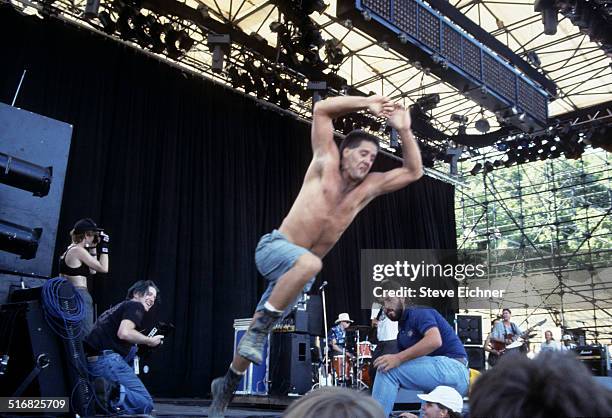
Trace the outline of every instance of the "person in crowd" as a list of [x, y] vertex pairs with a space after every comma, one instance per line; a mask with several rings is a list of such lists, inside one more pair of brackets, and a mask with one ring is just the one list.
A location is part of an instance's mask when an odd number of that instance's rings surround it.
[[[462, 418], [463, 398], [455, 389], [447, 386], [438, 386], [428, 394], [417, 394], [417, 397], [424, 401], [421, 408], [421, 418]], [[412, 413], [402, 413], [398, 417], [407, 418], [420, 418]]]
[[377, 402], [365, 393], [345, 388], [337, 387], [327, 387], [312, 391], [300, 399], [292, 403], [287, 409], [282, 416], [284, 418], [384, 418], [383, 410]]
[[[395, 354], [382, 355], [373, 363], [377, 370], [377, 375], [373, 387], [372, 397], [381, 403], [387, 416], [391, 413], [399, 388], [411, 390], [431, 391], [441, 385], [452, 387], [462, 395], [466, 395], [469, 384], [469, 375], [466, 351], [452, 327], [434, 308], [411, 306], [407, 298], [391, 297], [392, 292], [387, 292], [387, 296], [382, 300], [386, 316], [393, 321], [399, 321], [398, 346], [399, 352]], [[402, 288], [400, 284], [390, 281], [382, 286], [389, 291], [397, 291]]]
[[577, 346], [574, 342], [572, 336], [568, 334], [564, 334], [562, 337], [563, 345], [561, 346], [561, 350], [564, 351], [569, 351], [577, 347]]
[[[518, 340], [522, 333], [521, 329], [519, 328], [517, 324], [511, 321], [512, 314], [510, 308], [504, 308], [502, 311], [502, 321], [498, 322], [493, 329], [490, 336], [490, 340], [494, 342], [502, 343], [506, 346]], [[512, 352], [520, 352], [519, 348], [511, 350], [507, 349], [503, 350], [505, 355]]]
[[545, 342], [542, 343], [540, 347], [540, 352], [553, 351], [559, 351], [561, 348], [558, 342], [554, 340], [552, 333], [550, 330], [546, 330], [544, 336], [545, 334]]
[[531, 417], [529, 418], [606, 417], [612, 416], [612, 392], [594, 379], [587, 368], [572, 356], [558, 352], [546, 352], [532, 360], [524, 356], [504, 356], [495, 367], [482, 374], [480, 378], [475, 382], [470, 395], [470, 417], [475, 418], [493, 417], [500, 418]]
[[491, 368], [496, 364], [503, 352], [503, 350], [499, 350], [499, 347], [495, 348], [496, 344], [491, 340], [491, 335], [493, 331], [501, 320], [499, 317], [494, 319], [491, 323], [491, 333], [487, 337], [483, 346], [485, 351], [489, 353], [487, 358], [487, 362]]
[[[376, 333], [377, 341], [376, 348], [372, 356], [372, 362], [382, 355], [389, 354], [396, 354], [398, 351], [397, 343], [398, 327], [398, 322], [390, 320], [385, 314], [382, 304], [377, 303], [372, 303], [371, 318], [372, 327], [376, 328]], [[375, 381], [376, 367], [371, 367], [370, 375], [372, 376], [372, 381]]]
[[349, 313], [341, 313], [338, 317], [335, 322], [335, 326], [330, 329], [329, 336], [331, 355], [349, 354], [351, 357], [351, 353], [346, 353], [346, 346], [345, 342], [346, 338], [346, 330], [354, 321], [350, 319]]
[[103, 313], [96, 322], [92, 331], [85, 339], [83, 343], [87, 357], [89, 373], [95, 378], [94, 384], [98, 399], [109, 412], [128, 414], [149, 414], [153, 408], [153, 401], [145, 386], [135, 373], [133, 368], [128, 364], [136, 353], [136, 345], [139, 344], [156, 347], [163, 343], [164, 335], [146, 336], [138, 331], [142, 329], [144, 317], [154, 305], [159, 295], [159, 290], [152, 280], [140, 280], [133, 284], [127, 292], [126, 299]]
[[110, 237], [89, 217], [76, 222], [70, 233], [72, 243], [60, 257], [59, 264], [59, 275], [67, 279], [73, 285], [84, 301], [85, 315], [82, 324], [81, 337], [84, 338], [92, 330], [94, 321], [94, 307], [93, 300], [88, 290], [87, 279], [98, 273], [107, 273], [109, 269]]

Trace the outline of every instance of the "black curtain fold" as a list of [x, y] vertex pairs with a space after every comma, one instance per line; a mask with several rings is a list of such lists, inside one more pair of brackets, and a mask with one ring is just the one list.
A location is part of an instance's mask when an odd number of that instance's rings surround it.
[[[0, 6], [0, 101], [10, 103], [23, 69], [28, 71], [16, 106], [74, 125], [56, 249], [58, 255], [69, 243], [68, 232], [76, 219], [91, 216], [112, 234], [111, 274], [93, 278], [90, 288], [100, 311], [121, 300], [130, 284], [138, 279], [151, 278], [160, 286], [162, 302], [154, 308], [157, 318], [175, 323], [176, 333], [152, 356], [150, 375], [142, 377], [155, 396], [206, 396], [211, 378], [224, 372], [231, 358], [234, 319], [250, 316], [265, 286], [253, 263], [253, 253], [259, 237], [279, 225], [298, 192], [311, 157], [308, 125], [261, 108], [253, 101], [216, 84], [193, 76], [111, 40], [55, 20], [22, 16], [8, 6]], [[363, 248], [456, 248], [453, 187], [427, 177], [403, 190], [377, 199], [359, 215], [327, 257], [317, 283], [328, 280], [328, 317], [331, 323], [340, 312], [348, 312], [364, 324], [369, 322], [369, 312], [360, 310], [359, 281], [359, 251]], [[386, 170], [399, 164], [381, 155], [374, 170]]]

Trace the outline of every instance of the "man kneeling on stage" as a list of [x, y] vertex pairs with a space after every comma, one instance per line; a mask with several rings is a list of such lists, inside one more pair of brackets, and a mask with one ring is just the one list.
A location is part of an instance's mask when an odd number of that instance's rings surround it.
[[91, 332], [84, 341], [84, 348], [87, 354], [88, 368], [91, 375], [95, 379], [94, 384], [98, 401], [105, 408], [117, 413], [140, 414], [147, 414], [153, 410], [153, 400], [144, 385], [136, 375], [133, 368], [128, 365], [136, 354], [136, 344], [143, 344], [154, 347], [163, 343], [163, 335], [157, 335], [149, 338], [138, 331], [142, 326], [144, 316], [153, 306], [158, 295], [158, 289], [152, 280], [142, 280], [133, 284], [127, 292], [126, 300], [105, 311], [98, 319]]
[[[381, 403], [387, 417], [392, 411], [399, 388], [429, 392], [441, 385], [452, 387], [462, 395], [467, 393], [469, 381], [469, 372], [467, 366], [467, 354], [459, 339], [447, 321], [434, 308], [409, 306], [407, 299], [387, 296], [384, 300], [384, 312], [391, 321], [399, 321], [399, 332], [397, 338], [399, 353], [380, 356], [374, 363], [378, 371], [374, 384], [372, 396]], [[396, 284], [388, 284], [390, 289]]]

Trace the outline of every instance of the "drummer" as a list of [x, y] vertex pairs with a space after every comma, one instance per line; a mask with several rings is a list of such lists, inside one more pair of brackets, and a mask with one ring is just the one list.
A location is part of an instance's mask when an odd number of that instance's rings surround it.
[[346, 330], [354, 321], [350, 319], [349, 313], [340, 313], [337, 318], [335, 322], [335, 326], [331, 328], [329, 336], [330, 344], [330, 348], [332, 352], [332, 355], [337, 355], [346, 354], [350, 357], [353, 357], [353, 354], [348, 352], [346, 345]]

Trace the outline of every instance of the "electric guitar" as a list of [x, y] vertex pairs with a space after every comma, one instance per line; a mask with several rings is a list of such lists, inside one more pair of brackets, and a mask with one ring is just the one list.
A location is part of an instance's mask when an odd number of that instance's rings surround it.
[[[499, 351], [500, 355], [504, 353], [506, 349], [512, 349], [521, 347], [524, 343], [524, 342], [534, 335], [529, 335], [535, 328], [540, 326], [545, 323], [548, 319], [544, 319], [537, 323], [519, 335], [515, 341], [511, 342], [504, 342], [491, 339], [490, 343], [493, 349]], [[508, 340], [513, 340], [514, 335], [510, 333], [506, 336], [508, 336]]]

